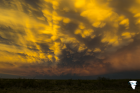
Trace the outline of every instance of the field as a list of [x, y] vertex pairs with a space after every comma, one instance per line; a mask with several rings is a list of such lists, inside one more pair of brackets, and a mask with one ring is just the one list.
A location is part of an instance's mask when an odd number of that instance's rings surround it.
[[[56, 80], [34, 79], [20, 79], [22, 78], [14, 79], [2, 79], [1, 77], [0, 82], [0, 93], [140, 93], [140, 86], [138, 85], [137, 85], [135, 90], [132, 90], [131, 86], [127, 83], [132, 79], [124, 79], [116, 80], [103, 78], [99, 78], [96, 80], [71, 80], [73, 79], [65, 80]], [[140, 82], [140, 79], [134, 79], [139, 82]]]

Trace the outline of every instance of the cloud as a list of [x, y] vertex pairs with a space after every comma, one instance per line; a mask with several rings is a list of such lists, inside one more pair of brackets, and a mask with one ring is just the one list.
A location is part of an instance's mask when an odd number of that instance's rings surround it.
[[132, 70], [138, 70], [139, 61], [139, 42], [139, 29], [140, 17], [139, 4], [140, 4], [138, 0], [128, 0], [127, 3], [123, 0], [119, 0], [115, 1], [111, 0], [62, 0], [23, 0], [19, 1], [11, 0], [0, 0], [0, 11], [2, 11], [0, 15], [0, 66], [0, 73], [18, 75], [50, 75], [73, 74], [82, 75], [80, 76], [98, 75], [107, 73], [111, 73], [119, 71]]

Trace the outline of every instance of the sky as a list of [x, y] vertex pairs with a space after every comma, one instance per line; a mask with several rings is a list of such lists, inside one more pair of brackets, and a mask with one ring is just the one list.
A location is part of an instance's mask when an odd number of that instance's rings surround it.
[[46, 79], [50, 78], [61, 79], [68, 79], [70, 78], [75, 79], [79, 78], [84, 79], [92, 79], [98, 76], [104, 76], [110, 78], [115, 78], [119, 79], [124, 78], [140, 78], [140, 25], [140, 0], [0, 0], [0, 77], [9, 78], [17, 77], [38, 78], [42, 78]]

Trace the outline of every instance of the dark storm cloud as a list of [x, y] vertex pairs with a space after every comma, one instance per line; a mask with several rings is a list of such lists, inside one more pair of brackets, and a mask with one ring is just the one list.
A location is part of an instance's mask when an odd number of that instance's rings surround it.
[[17, 55], [22, 56], [24, 58], [28, 57], [28, 55], [23, 53], [17, 53]]
[[67, 12], [58, 10], [57, 13], [62, 16], [64, 17], [71, 18], [69, 19], [73, 20], [73, 24], [75, 22], [76, 23], [80, 22], [84, 22], [87, 28], [88, 27], [92, 27], [91, 22], [90, 24], [89, 20], [84, 17], [80, 16], [80, 13], [78, 12], [76, 12], [72, 10]]
[[[2, 25], [0, 26], [0, 33], [2, 33], [2, 36], [0, 35], [0, 43], [3, 43], [3, 44], [8, 44], [8, 45], [16, 45], [16, 46], [20, 46], [17, 44], [17, 39], [19, 38], [19, 35], [21, 35], [24, 36], [26, 33], [24, 32], [24, 30], [21, 29], [21, 30], [14, 30], [13, 28], [7, 26]], [[3, 37], [2, 37], [3, 36]]]
[[[22, 7], [25, 13], [29, 15], [32, 14], [32, 17], [37, 20], [39, 21], [37, 22], [41, 22], [47, 25], [48, 23], [47, 19], [48, 20], [45, 16], [44, 16], [42, 12], [42, 9], [41, 4], [43, 6], [42, 2], [43, 4], [44, 2], [43, 0], [42, 1], [40, 0], [23, 0], [25, 1], [23, 5], [22, 3]], [[50, 12], [54, 11], [53, 10], [52, 5], [53, 4], [45, 2], [47, 6], [49, 7], [47, 7]], [[39, 17], [43, 17], [44, 19], [45, 20], [41, 20], [37, 18]]]
[[71, 22], [67, 24], [62, 26], [63, 32], [69, 35], [74, 35], [74, 31], [77, 29], [78, 25], [78, 24]]
[[[75, 35], [74, 32], [78, 27], [76, 23], [72, 23], [72, 22], [65, 25], [61, 26], [63, 29], [65, 31], [82, 43], [84, 43], [89, 49], [98, 47], [102, 50], [105, 50], [105, 48], [108, 48], [108, 51], [105, 51], [105, 53], [99, 53], [107, 57], [106, 55], [110, 56], [111, 55], [116, 53], [125, 49], [127, 49], [127, 51], [132, 50], [133, 50], [132, 45], [134, 48], [134, 45], [138, 46], [140, 44], [135, 42], [140, 41], [133, 38], [136, 38], [134, 37], [131, 38], [135, 40], [132, 42], [128, 42], [128, 39], [124, 40], [123, 41], [122, 45], [118, 46], [119, 47], [114, 47], [111, 45], [107, 45], [107, 43], [102, 43], [101, 41], [104, 35], [104, 34], [101, 33], [104, 32], [107, 30], [113, 34], [115, 34], [114, 33], [110, 31], [117, 29], [111, 25], [113, 24], [111, 24], [107, 23], [104, 27], [100, 28], [96, 28], [92, 27], [92, 29], [94, 29], [96, 35], [102, 34], [100, 36], [96, 36], [96, 37], [92, 39], [90, 38], [82, 38], [82, 36], [80, 35]], [[119, 0], [117, 1], [111, 1], [110, 4], [111, 8], [113, 8], [113, 11], [117, 13], [118, 15], [122, 15], [127, 16], [125, 17], [129, 19], [129, 30], [126, 30], [126, 27], [123, 25], [119, 25], [118, 29], [116, 34], [120, 37], [124, 37], [122, 36], [121, 36], [123, 32], [130, 31], [128, 32], [133, 32], [137, 33], [139, 30], [138, 25], [135, 24], [136, 20], [136, 18], [134, 18], [134, 14], [131, 13], [128, 9], [133, 5], [135, 1], [128, 0], [127, 4], [125, 0], [119, 1]], [[63, 59], [64, 60], [64, 64], [71, 63], [71, 64], [75, 64], [79, 62], [80, 62], [82, 66], [82, 64], [86, 64], [87, 63], [83, 61], [84, 57], [87, 61], [88, 57], [81, 56], [85, 54], [84, 52], [79, 53], [81, 58], [75, 57], [79, 59], [78, 61], [74, 62], [72, 62], [73, 57], [72, 55], [76, 54], [77, 52], [71, 55], [69, 55], [69, 53], [65, 52], [61, 52], [65, 55]], [[71, 19], [80, 19], [79, 15], [74, 14], [74, 11], [73, 14], [70, 14], [70, 12], [63, 12], [65, 16]], [[69, 58], [68, 59], [66, 55], [67, 54], [71, 57]], [[80, 21], [82, 22], [89, 23], [88, 21]], [[113, 72], [113, 68], [111, 68], [112, 70]], [[102, 61], [99, 62], [103, 63]], [[95, 55], [96, 56], [99, 54]], [[91, 59], [94, 60], [96, 59]], [[61, 12], [60, 14], [62, 14]], [[84, 19], [83, 17], [82, 19]], [[68, 66], [70, 66], [69, 64]], [[69, 30], [66, 30], [67, 29]], [[68, 49], [68, 46], [67, 47]], [[114, 70], [115, 72], [115, 69]]]
[[101, 42], [101, 38], [103, 37], [99, 36], [98, 36], [92, 39], [91, 38], [87, 38], [83, 39], [80, 35], [79, 38], [77, 35], [77, 39], [83, 43], [90, 49], [92, 49], [93, 47], [93, 49], [97, 47], [104, 48], [104, 46], [105, 44]]
[[82, 67], [85, 61], [84, 59], [83, 61], [84, 57], [83, 59], [83, 54], [81, 53], [75, 52], [74, 54], [70, 54], [70, 51], [63, 50], [62, 53], [61, 58], [60, 56], [61, 59], [59, 64], [58, 62], [58, 67], [69, 67], [73, 68], [78, 67], [76, 66]]
[[6, 66], [16, 66], [14, 64], [10, 63], [6, 62], [8, 63], [4, 62], [0, 62], [1, 65]]
[[6, 39], [0, 36], [0, 43], [9, 44], [10, 44], [9, 40]]
[[3, 0], [0, 0], [0, 6], [4, 7], [4, 3]]
[[[134, 15], [129, 9], [137, 2], [134, 0], [126, 0], [128, 1], [124, 0], [114, 0], [116, 1], [112, 0], [109, 4], [109, 5], [113, 10], [115, 12], [119, 15], [123, 15], [127, 17], [128, 19], [129, 17], [129, 28], [130, 32], [139, 32], [138, 29], [139, 31], [138, 27], [139, 26], [135, 24], [137, 19], [138, 18], [134, 17]], [[125, 30], [124, 26], [122, 26], [120, 25], [118, 30], [118, 34], [121, 34], [123, 30], [124, 32]]]
[[128, 11], [128, 10], [132, 5], [133, 7], [133, 5], [135, 2], [135, 0], [126, 0], [128, 1], [124, 0], [112, 0], [109, 2], [109, 6], [114, 9], [114, 11], [118, 13], [119, 14], [125, 14], [123, 15], [130, 16], [126, 14], [129, 12]]
[[[108, 25], [108, 28], [106, 28], [106, 25], [105, 27], [100, 29], [101, 28], [97, 29], [96, 30], [93, 26], [92, 29], [95, 29], [95, 33], [97, 36], [98, 37], [93, 38], [93, 39], [89, 37], [85, 38], [81, 38], [83, 37], [81, 35], [77, 35], [74, 33], [75, 31], [78, 27], [78, 23], [71, 22], [65, 25], [61, 22], [60, 24], [61, 24], [62, 29], [61, 29], [63, 33], [64, 33], [76, 38], [79, 42], [80, 40], [80, 43], [84, 43], [89, 49], [93, 48], [93, 49], [97, 47], [99, 47], [103, 49], [105, 44], [106, 43], [102, 43], [101, 41], [102, 37], [103, 34], [99, 36], [98, 35], [100, 34], [103, 29], [107, 29], [110, 27]], [[87, 20], [84, 18], [83, 18], [80, 16], [76, 16], [78, 17], [74, 16], [77, 17], [74, 19], [80, 18], [80, 17], [82, 18], [80, 19], [84, 19], [86, 20], [81, 21], [83, 20], [80, 20], [81, 22], [85, 22], [85, 25], [87, 22], [88, 27], [91, 27], [91, 23], [90, 25], [88, 25], [89, 24], [89, 23], [88, 20]], [[69, 15], [71, 16], [74, 14]]]
[[33, 7], [37, 9], [41, 6], [37, 5], [40, 3], [40, 0], [24, 0], [25, 2], [25, 3], [29, 4]]
[[4, 25], [0, 25], [0, 32], [4, 33], [7, 37], [12, 37], [8, 34], [12, 34], [11, 33], [15, 35], [20, 34], [25, 35], [26, 34], [24, 30], [24, 29], [19, 30], [15, 30], [15, 29], [9, 26]]
[[132, 37], [133, 40], [135, 40], [127, 45], [125, 45], [125, 46], [120, 48], [117, 52], [120, 52], [125, 50], [128, 51], [132, 51], [136, 49], [136, 48], [140, 46], [140, 43], [138, 43], [140, 39], [140, 35], [139, 34], [134, 37]]
[[49, 47], [47, 43], [37, 43], [40, 47], [43, 53], [47, 53], [46, 54], [51, 52], [51, 49], [50, 51]]
[[[67, 46], [67, 49], [62, 50], [62, 55], [58, 57], [61, 59], [58, 64], [57, 63], [58, 68], [64, 68], [62, 67], [70, 68], [74, 68], [72, 69], [77, 68], [85, 69], [83, 68], [91, 66], [95, 69], [98, 68], [101, 68], [96, 65], [100, 65], [101, 63], [102, 67], [103, 68], [104, 68], [108, 71], [110, 71], [112, 69], [113, 72], [113, 68], [112, 68], [110, 63], [103, 63], [103, 59], [100, 59], [96, 57], [96, 56], [100, 54], [101, 53], [96, 53], [92, 52], [89, 54], [93, 54], [92, 56], [88, 55], [85, 55], [87, 50], [84, 51], [79, 53], [78, 51], [77, 53], [78, 49], [74, 48], [76, 49], [70, 48], [69, 44], [65, 45]], [[70, 73], [72, 73], [71, 71]]]
[[27, 44], [27, 48], [31, 50], [38, 51], [39, 51], [36, 46], [34, 42], [28, 41]]

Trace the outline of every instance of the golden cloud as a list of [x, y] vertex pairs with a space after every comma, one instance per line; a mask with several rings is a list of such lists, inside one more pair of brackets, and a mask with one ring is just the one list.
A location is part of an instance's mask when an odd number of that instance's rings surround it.
[[[31, 3], [26, 0], [17, 1], [13, 0], [8, 1], [2, 0], [2, 4], [6, 6], [0, 6], [0, 11], [2, 11], [0, 15], [0, 69], [1, 73], [10, 73], [15, 74], [26, 75], [30, 75], [32, 71], [43, 74], [54, 75], [54, 74], [59, 75], [63, 73], [67, 74], [68, 73], [83, 75], [96, 75], [105, 73], [109, 73], [108, 68], [105, 63], [110, 62], [115, 69], [123, 70], [123, 66], [126, 65], [125, 69], [131, 69], [132, 62], [135, 58], [135, 65], [133, 65], [132, 69], [137, 68], [139, 57], [134, 55], [135, 53], [138, 55], [139, 49], [132, 51], [127, 50], [122, 52], [116, 52], [124, 47], [131, 46], [131, 44], [136, 42], [136, 36], [139, 35], [140, 11], [140, 4], [139, 0], [135, 0], [131, 3], [127, 5], [120, 5], [121, 9], [116, 5], [123, 3], [121, 0], [115, 2], [119, 2], [114, 5], [112, 0], [68, 0], [70, 1], [62, 0], [36, 0]], [[76, 65], [72, 62], [69, 62], [69, 60], [76, 62], [81, 62], [83, 68], [80, 67], [80, 65], [75, 68], [71, 67]], [[107, 54], [104, 53], [108, 53], [110, 57], [102, 62], [96, 62], [95, 59], [96, 58], [100, 60], [105, 58]], [[46, 63], [48, 65], [42, 66], [37, 66], [36, 65]], [[63, 67], [62, 63], [68, 64], [67, 67]], [[28, 70], [24, 71], [27, 65], [29, 66]], [[59, 63], [62, 67], [56, 67]], [[93, 57], [90, 59], [86, 56]], [[110, 53], [115, 53], [111, 56]], [[91, 65], [86, 65], [87, 62]], [[53, 72], [49, 72], [50, 69]], [[126, 6], [125, 10], [123, 7]]]

